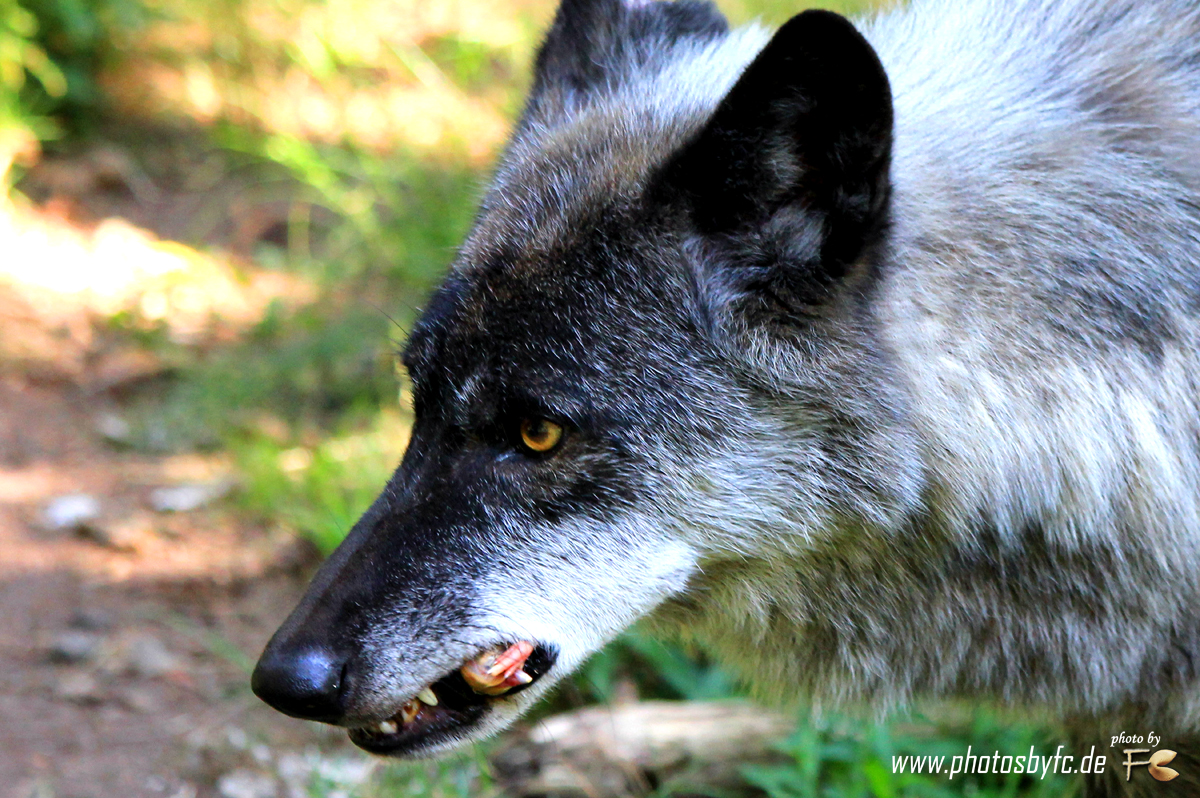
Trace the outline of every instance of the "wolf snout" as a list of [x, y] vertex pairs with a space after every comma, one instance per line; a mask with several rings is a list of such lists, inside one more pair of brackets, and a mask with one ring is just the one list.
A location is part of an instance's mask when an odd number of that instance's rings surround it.
[[253, 672], [251, 682], [253, 692], [266, 703], [287, 715], [308, 720], [337, 723], [345, 714], [344, 697], [348, 662], [346, 658], [325, 647], [309, 643], [300, 645], [269, 645], [262, 655]]

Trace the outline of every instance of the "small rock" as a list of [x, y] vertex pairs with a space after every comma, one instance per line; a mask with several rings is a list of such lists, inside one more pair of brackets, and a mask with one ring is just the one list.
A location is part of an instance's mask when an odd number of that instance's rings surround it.
[[43, 521], [46, 527], [53, 530], [68, 530], [85, 528], [99, 517], [101, 510], [99, 501], [89, 494], [77, 493], [62, 496], [54, 499], [47, 504], [42, 513]]
[[54, 688], [55, 695], [61, 699], [76, 703], [87, 704], [100, 703], [103, 699], [100, 686], [94, 676], [85, 672], [74, 672], [62, 675], [57, 681]]
[[224, 729], [226, 740], [231, 747], [238, 750], [246, 750], [250, 745], [250, 740], [249, 736], [245, 730], [239, 727], [233, 726], [229, 726]]
[[218, 480], [211, 482], [182, 484], [177, 486], [159, 488], [152, 491], [150, 495], [150, 506], [158, 512], [190, 512], [201, 508], [226, 495], [233, 487], [232, 482], [228, 480]]
[[76, 630], [68, 630], [55, 636], [48, 647], [48, 659], [52, 662], [64, 664], [78, 664], [94, 660], [99, 649], [102, 637], [92, 632]]
[[132, 441], [133, 431], [129, 422], [123, 417], [113, 412], [106, 412], [99, 415], [95, 420], [95, 428], [98, 434], [107, 442], [123, 446], [129, 445]]
[[278, 786], [275, 780], [269, 776], [243, 769], [233, 771], [222, 776], [218, 779], [217, 786], [218, 794], [224, 798], [275, 798], [278, 794]]
[[127, 669], [134, 674], [146, 678], [153, 678], [180, 669], [180, 663], [177, 657], [169, 651], [161, 641], [149, 635], [139, 635], [128, 642], [125, 653]]

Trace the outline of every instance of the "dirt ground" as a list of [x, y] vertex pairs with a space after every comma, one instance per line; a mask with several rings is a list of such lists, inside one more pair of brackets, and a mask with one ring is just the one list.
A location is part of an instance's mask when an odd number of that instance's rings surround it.
[[[291, 540], [239, 525], [219, 509], [163, 515], [145, 509], [147, 492], [214, 469], [213, 464], [122, 455], [109, 449], [93, 431], [94, 416], [87, 397], [74, 390], [31, 385], [11, 378], [0, 384], [0, 687], [0, 793], [16, 797], [184, 796], [212, 794], [224, 763], [213, 760], [213, 740], [231, 744], [300, 730], [280, 722], [250, 694], [243, 660], [252, 658], [297, 596], [311, 559]], [[116, 542], [93, 539], [74, 529], [49, 529], [41, 514], [53, 498], [80, 492], [97, 498], [107, 518], [135, 519], [139, 534]], [[281, 742], [303, 746], [312, 735], [298, 734]]]
[[[311, 765], [315, 750], [343, 747], [337, 736], [306, 724], [281, 720], [250, 694], [248, 670], [269, 635], [293, 604], [317, 558], [304, 544], [282, 531], [253, 526], [217, 497], [231, 486], [228, 466], [218, 457], [154, 457], [130, 453], [113, 444], [114, 386], [153, 376], [160, 366], [129, 346], [106, 340], [97, 319], [129, 303], [186, 325], [172, 332], [192, 336], [218, 303], [251, 321], [270, 298], [286, 293], [303, 298], [303, 287], [235, 278], [230, 269], [119, 218], [77, 223], [75, 197], [53, 194], [37, 207], [0, 204], [0, 798], [97, 798], [150, 796], [252, 798], [287, 794], [287, 784], [262, 782], [255, 774], [291, 751]], [[177, 487], [209, 494], [197, 508], [168, 509], [158, 490]], [[293, 781], [304, 779], [304, 766], [292, 758]]]

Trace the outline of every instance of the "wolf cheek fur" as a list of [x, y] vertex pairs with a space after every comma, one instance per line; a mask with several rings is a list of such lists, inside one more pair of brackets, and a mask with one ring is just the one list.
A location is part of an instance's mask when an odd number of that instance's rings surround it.
[[[549, 685], [634, 618], [651, 611], [706, 641], [767, 690], [892, 700], [933, 693], [1047, 704], [1063, 715], [1196, 729], [1200, 514], [1200, 7], [1190, 0], [920, 1], [856, 29], [832, 13], [804, 12], [770, 37], [756, 27], [732, 32], [708, 3], [564, 0], [539, 56], [533, 91], [454, 268], [415, 329], [406, 354], [418, 401], [413, 441], [397, 474], [266, 650], [255, 686], [282, 709], [363, 729], [482, 649], [523, 639], [539, 643], [555, 662], [527, 692], [469, 708], [420, 734], [371, 743], [399, 754], [437, 751], [508, 722]], [[545, 417], [568, 430], [554, 452], [524, 451], [514, 430]]]

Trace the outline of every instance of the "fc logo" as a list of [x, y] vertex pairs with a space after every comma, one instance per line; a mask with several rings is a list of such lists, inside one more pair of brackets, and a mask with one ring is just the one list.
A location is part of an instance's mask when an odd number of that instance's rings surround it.
[[1177, 771], [1165, 766], [1176, 757], [1176, 752], [1168, 749], [1161, 749], [1151, 754], [1148, 760], [1142, 761], [1134, 761], [1133, 755], [1149, 753], [1151, 749], [1123, 749], [1125, 756], [1125, 762], [1127, 781], [1130, 779], [1132, 766], [1148, 766], [1149, 774], [1158, 781], [1170, 781], [1179, 775]]

